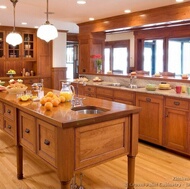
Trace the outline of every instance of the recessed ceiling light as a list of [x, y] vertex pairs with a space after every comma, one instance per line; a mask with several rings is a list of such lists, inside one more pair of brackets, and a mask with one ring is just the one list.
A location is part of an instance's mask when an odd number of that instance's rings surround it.
[[91, 18], [88, 19], [91, 21], [93, 21], [95, 19], [91, 17]]
[[20, 23], [23, 25], [27, 25], [27, 23], [25, 22]]
[[77, 0], [77, 3], [80, 4], [86, 4], [86, 0]]
[[176, 2], [183, 2], [185, 0], [176, 0]]
[[6, 9], [7, 7], [3, 5], [0, 5], [0, 9]]
[[131, 10], [127, 9], [123, 12], [127, 13], [131, 13]]

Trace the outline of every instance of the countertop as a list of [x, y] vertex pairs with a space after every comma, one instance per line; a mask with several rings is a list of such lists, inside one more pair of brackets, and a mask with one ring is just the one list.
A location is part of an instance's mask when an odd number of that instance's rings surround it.
[[[85, 82], [85, 85], [100, 87], [111, 88], [115, 89], [126, 90], [140, 93], [144, 93], [151, 94], [167, 96], [171, 97], [184, 98], [190, 100], [190, 95], [187, 94], [187, 91], [186, 93], [182, 93], [178, 94], [176, 93], [175, 89], [172, 88], [168, 90], [161, 90], [157, 87], [155, 91], [150, 91], [146, 90], [145, 86], [141, 86], [138, 88], [127, 88], [127, 87], [122, 85], [120, 86], [111, 86], [112, 82], [99, 82], [87, 81], [89, 82]], [[74, 81], [73, 81], [73, 83], [78, 83]]]
[[[17, 99], [16, 94], [9, 94], [9, 93], [5, 91], [1, 91], [0, 94], [0, 101], [1, 101], [38, 118], [48, 122], [55, 125], [63, 128], [68, 127], [77, 127], [101, 122], [128, 116], [129, 115], [133, 113], [137, 113], [139, 112], [141, 108], [139, 107], [124, 104], [95, 98], [87, 97], [86, 96], [83, 100], [83, 105], [87, 107], [87, 105], [100, 107], [109, 110], [99, 114], [82, 114], [78, 112], [71, 110], [72, 107], [71, 102], [60, 103], [58, 107], [53, 107], [53, 111], [47, 111], [44, 106], [41, 105], [39, 101], [35, 102], [31, 100], [24, 102], [21, 101]], [[52, 91], [56, 94], [59, 94], [59, 91], [47, 89], [45, 89], [45, 95], [48, 91]]]

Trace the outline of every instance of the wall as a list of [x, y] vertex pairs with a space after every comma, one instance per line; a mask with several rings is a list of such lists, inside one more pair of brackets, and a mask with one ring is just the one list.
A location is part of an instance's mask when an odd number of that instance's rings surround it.
[[126, 40], [130, 40], [130, 67], [134, 67], [134, 33], [132, 32], [124, 32], [120, 33], [114, 33], [106, 34], [106, 40], [104, 41], [111, 41]]
[[67, 37], [67, 33], [65, 32], [59, 32], [58, 35], [58, 39], [57, 37], [54, 41], [53, 39], [53, 65], [51, 66], [56, 67], [66, 67], [66, 49]]

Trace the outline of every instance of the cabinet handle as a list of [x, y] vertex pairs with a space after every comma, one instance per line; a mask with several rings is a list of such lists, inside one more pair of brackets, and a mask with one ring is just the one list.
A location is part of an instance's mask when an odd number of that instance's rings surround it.
[[176, 102], [175, 100], [174, 105], [179, 106], [180, 104], [180, 102]]
[[44, 144], [46, 145], [50, 145], [50, 141], [46, 139], [45, 138]]
[[148, 102], [151, 102], [151, 98], [146, 98], [147, 103]]
[[28, 129], [25, 130], [26, 133], [30, 133], [30, 130]]
[[7, 128], [10, 129], [11, 129], [11, 125], [8, 125]]
[[8, 109], [7, 112], [9, 115], [11, 112], [11, 110]]

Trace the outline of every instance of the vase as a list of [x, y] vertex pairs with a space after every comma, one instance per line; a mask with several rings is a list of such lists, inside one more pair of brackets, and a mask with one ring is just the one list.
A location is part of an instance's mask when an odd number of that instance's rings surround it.
[[97, 73], [102, 73], [102, 66], [97, 66]]

